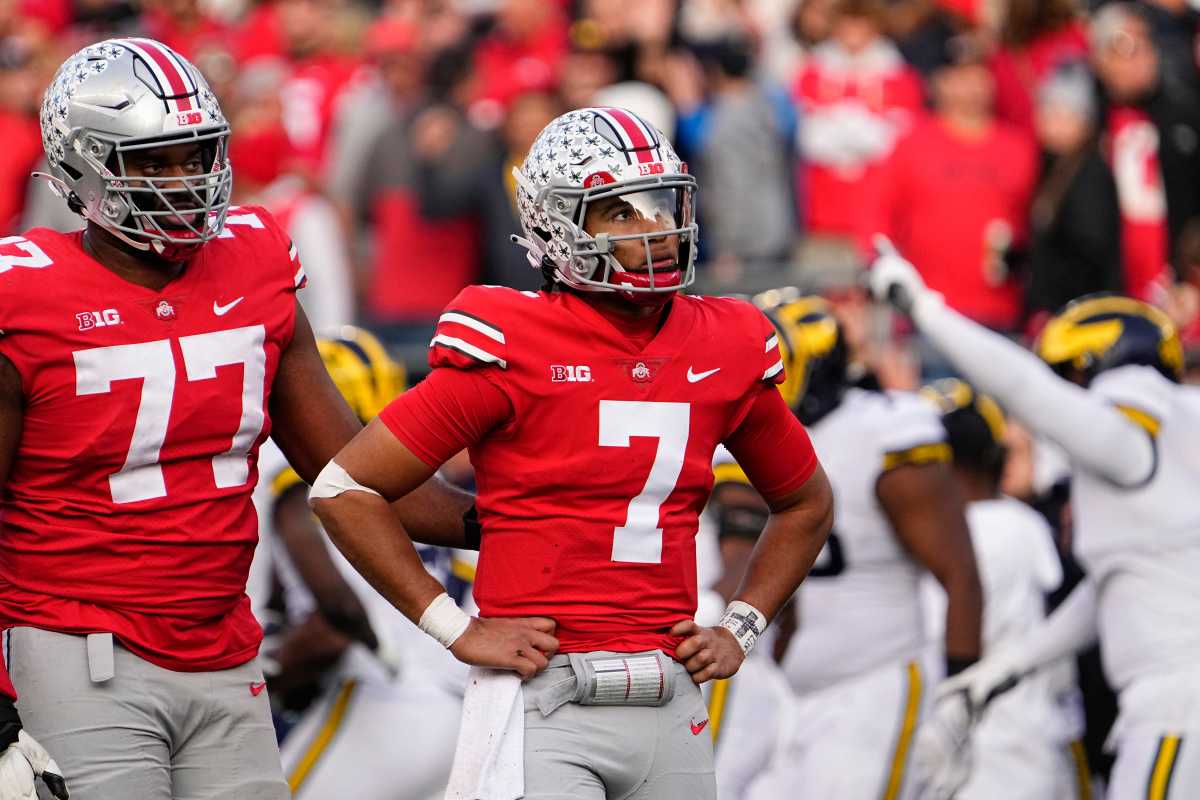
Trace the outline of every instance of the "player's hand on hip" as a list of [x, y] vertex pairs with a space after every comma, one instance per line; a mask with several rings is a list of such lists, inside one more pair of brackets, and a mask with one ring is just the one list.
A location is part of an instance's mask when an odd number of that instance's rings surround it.
[[876, 254], [867, 277], [869, 288], [876, 300], [889, 303], [902, 312], [908, 314], [917, 298], [928, 291], [917, 269], [899, 253], [889, 239], [881, 234], [877, 234], [873, 240]]
[[920, 724], [913, 747], [913, 767], [919, 795], [923, 800], [951, 800], [969, 778], [972, 765], [970, 743], [970, 735], [973, 716], [965, 692], [960, 691], [939, 691], [929, 714]]
[[530, 678], [547, 667], [549, 658], [558, 650], [559, 642], [553, 635], [556, 625], [552, 619], [541, 617], [513, 618], [483, 618], [473, 617], [466, 631], [450, 647], [452, 654], [462, 662], [477, 666], [514, 670], [520, 674], [523, 680]]
[[38, 800], [35, 783], [39, 776], [52, 795], [60, 800], [68, 800], [69, 794], [60, 768], [43, 747], [22, 729], [15, 740], [0, 756], [0, 800]]
[[686, 637], [676, 648], [676, 658], [689, 672], [694, 683], [701, 684], [711, 679], [728, 678], [736, 673], [745, 659], [745, 653], [732, 632], [722, 626], [704, 627], [691, 620], [684, 620], [674, 626], [670, 635]]

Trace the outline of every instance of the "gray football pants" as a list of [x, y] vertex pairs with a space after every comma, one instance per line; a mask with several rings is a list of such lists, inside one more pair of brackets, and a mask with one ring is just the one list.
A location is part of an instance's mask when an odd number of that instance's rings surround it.
[[89, 638], [22, 627], [6, 633], [7, 668], [20, 697], [17, 704], [25, 728], [51, 753], [63, 770], [73, 800], [286, 800], [290, 794], [283, 775], [262, 674], [255, 661], [228, 670], [192, 673], [175, 672], [151, 664], [103, 636]]
[[706, 706], [702, 694], [682, 665], [674, 663], [676, 691], [672, 700], [662, 707], [564, 705], [544, 717], [535, 704], [538, 693], [561, 680], [569, 665], [561, 665], [562, 657], [556, 657], [549, 668], [525, 683], [525, 800], [716, 800], [713, 747]]

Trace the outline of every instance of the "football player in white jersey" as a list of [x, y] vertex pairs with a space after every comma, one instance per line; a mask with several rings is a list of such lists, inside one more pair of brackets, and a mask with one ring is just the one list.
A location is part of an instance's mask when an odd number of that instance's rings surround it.
[[796, 595], [797, 633], [783, 644], [782, 668], [798, 698], [796, 723], [788, 738], [789, 755], [774, 779], [806, 798], [877, 799], [911, 797], [915, 782], [908, 766], [926, 694], [920, 661], [925, 643], [919, 589], [920, 578], [928, 569], [948, 593], [945, 637], [948, 673], [956, 673], [980, 656], [981, 591], [968, 531], [950, 467], [950, 449], [938, 414], [915, 394], [866, 390], [853, 385], [848, 374], [847, 343], [827, 301], [778, 291], [759, 296], [760, 303], [779, 330], [788, 376], [780, 391], [808, 430], [829, 476], [835, 496], [835, 522], [828, 543]]
[[1110, 800], [1175, 800], [1200, 796], [1200, 587], [1200, 391], [1179, 384], [1184, 359], [1180, 339], [1168, 317], [1141, 301], [1113, 296], [1083, 298], [1069, 305], [1046, 325], [1036, 346], [1038, 357], [947, 308], [940, 295], [925, 286], [916, 269], [880, 237], [880, 253], [869, 275], [874, 296], [889, 300], [912, 318], [917, 328], [979, 389], [992, 395], [1017, 419], [1061, 446], [1071, 458], [1074, 549], [1089, 576], [1041, 626], [945, 684], [936, 701], [969, 716], [1017, 678], [1099, 639], [1106, 674], [1119, 696], [1120, 714], [1109, 741], [1118, 753], [1107, 794]]
[[[294, 799], [339, 797], [352, 785], [354, 797], [369, 800], [423, 800], [442, 795], [453, 757], [467, 668], [413, 626], [354, 570], [337, 549], [327, 545], [326, 537], [307, 505], [306, 487], [276, 449], [263, 448], [259, 469], [272, 494], [270, 522], [261, 535], [270, 542], [275, 569], [283, 589], [289, 627], [275, 656], [284, 673], [272, 677], [271, 694], [302, 693], [315, 674], [318, 694], [280, 746], [284, 768]], [[358, 328], [343, 327], [332, 336], [316, 340], [322, 359], [348, 404], [365, 423], [405, 387], [405, 374], [374, 336]], [[328, 618], [339, 594], [349, 589], [362, 602], [379, 641], [372, 649], [369, 636], [344, 635], [346, 622]], [[446, 549], [416, 545], [428, 569], [450, 588], [465, 586], [473, 570]], [[401, 747], [390, 744], [399, 731], [419, 731], [421, 735], [406, 738]]]
[[[996, 402], [957, 379], [943, 379], [924, 388], [920, 394], [940, 411], [953, 454], [955, 476], [967, 505], [967, 517], [984, 593], [983, 644], [985, 654], [1016, 640], [1045, 617], [1046, 596], [1061, 585], [1063, 574], [1050, 527], [1040, 514], [1027, 505], [999, 491], [1006, 458], [1004, 417]], [[1072, 658], [1063, 658], [1056, 667], [1043, 670], [993, 702], [972, 733], [970, 744], [970, 777], [954, 796], [958, 800], [1054, 800], [1087, 796], [1089, 771], [1080, 741], [1082, 713]], [[938, 587], [925, 587], [930, 632], [939, 634], [946, 599]]]

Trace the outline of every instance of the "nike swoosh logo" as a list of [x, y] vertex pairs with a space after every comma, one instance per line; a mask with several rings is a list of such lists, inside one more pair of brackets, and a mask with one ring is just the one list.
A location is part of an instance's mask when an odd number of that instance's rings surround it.
[[708, 724], [709, 720], [707, 718], [698, 724], [693, 721], [689, 720], [691, 732], [694, 736], [700, 734]]
[[251, 695], [258, 697], [266, 686], [266, 682], [259, 682], [255, 683], [251, 683], [249, 687]]
[[242, 296], [225, 305], [219, 305], [214, 299], [213, 306], [213, 313], [218, 316], [223, 316], [229, 312], [243, 300], [245, 296]]
[[720, 367], [698, 373], [693, 372], [692, 368], [690, 366], [686, 376], [689, 383], [694, 383], [702, 380], [720, 371]]

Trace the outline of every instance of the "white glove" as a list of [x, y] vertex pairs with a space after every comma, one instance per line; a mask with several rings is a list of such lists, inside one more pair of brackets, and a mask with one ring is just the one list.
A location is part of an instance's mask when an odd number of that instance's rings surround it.
[[43, 747], [31, 736], [23, 730], [18, 733], [18, 739], [0, 755], [0, 800], [38, 800], [34, 780], [40, 776], [52, 795], [60, 800], [68, 800], [69, 795], [60, 768]]
[[930, 292], [916, 268], [899, 253], [889, 239], [881, 234], [876, 234], [873, 241], [876, 251], [876, 257], [872, 263], [868, 276], [868, 282], [871, 293], [877, 301], [890, 303], [905, 314], [909, 314], [915, 301], [921, 296]]
[[935, 704], [945, 695], [959, 694], [965, 698], [972, 721], [977, 720], [991, 700], [1012, 688], [1030, 669], [1018, 655], [1016, 649], [999, 650], [939, 684], [936, 691]]
[[943, 693], [939, 690], [930, 714], [919, 726], [914, 744], [913, 765], [918, 797], [922, 800], [950, 800], [969, 778], [972, 765], [970, 742], [972, 716], [966, 694], [961, 691]]

